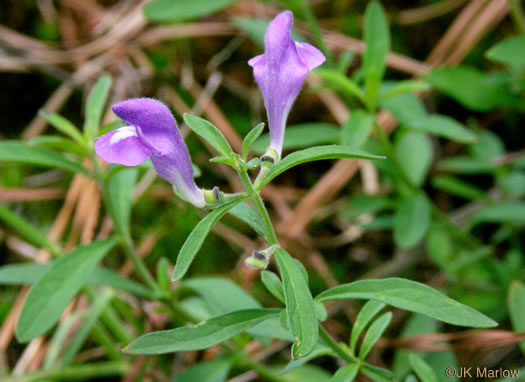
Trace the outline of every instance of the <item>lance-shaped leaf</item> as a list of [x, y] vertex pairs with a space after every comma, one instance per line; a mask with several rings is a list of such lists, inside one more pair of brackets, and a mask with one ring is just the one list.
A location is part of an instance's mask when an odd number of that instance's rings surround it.
[[438, 320], [455, 325], [471, 327], [493, 327], [498, 324], [488, 317], [477, 311], [450, 298], [424, 284], [400, 278], [389, 278], [378, 280], [364, 280], [338, 286], [325, 291], [317, 296], [316, 300], [323, 301], [347, 299], [373, 299], [398, 308], [426, 315]]
[[370, 154], [364, 151], [346, 146], [336, 145], [329, 145], [325, 146], [318, 146], [295, 152], [288, 155], [275, 165], [271, 169], [262, 183], [263, 186], [285, 171], [297, 165], [318, 160], [330, 159], [347, 158], [372, 159], [383, 159], [386, 157]]
[[172, 277], [172, 281], [176, 281], [184, 276], [208, 234], [216, 223], [231, 209], [241, 202], [241, 199], [239, 199], [221, 206], [211, 212], [200, 221], [188, 237], [179, 252]]
[[88, 140], [92, 139], [96, 136], [99, 129], [106, 102], [111, 88], [112, 82], [111, 76], [102, 76], [97, 81], [93, 87], [88, 97], [86, 108], [86, 118], [84, 128], [84, 133]]
[[293, 336], [296, 338], [296, 342], [292, 345], [292, 358], [297, 359], [306, 356], [312, 352], [318, 342], [318, 324], [314, 302], [306, 281], [301, 271], [293, 259], [287, 252], [282, 249], [278, 249], [274, 255], [280, 271], [283, 282], [283, 288], [286, 305], [287, 321]]
[[21, 342], [25, 342], [44, 334], [56, 323], [71, 300], [88, 281], [98, 261], [102, 259], [115, 244], [115, 240], [104, 240], [87, 245], [81, 246], [57, 259], [49, 270], [33, 285], [26, 298], [15, 331], [17, 339]]
[[[0, 285], [15, 285], [32, 284], [39, 280], [48, 270], [52, 268], [53, 262], [43, 264], [33, 263], [12, 264], [0, 267]], [[151, 298], [151, 293], [145, 287], [133, 280], [125, 277], [114, 271], [103, 267], [97, 267], [91, 274], [86, 285], [105, 286], [110, 286], [114, 288], [124, 290], [145, 297]]]
[[191, 327], [181, 327], [174, 329], [149, 333], [140, 337], [135, 340], [125, 348], [126, 352], [134, 354], [158, 354], [183, 351], [201, 350], [212, 346], [230, 338], [237, 334], [258, 324], [270, 318], [279, 316], [280, 309], [248, 309], [228, 313], [203, 321], [196, 325]]
[[0, 161], [31, 164], [33, 165], [40, 166], [65, 169], [69, 171], [81, 173], [85, 175], [89, 175], [86, 169], [78, 163], [71, 161], [61, 154], [44, 147], [32, 146], [23, 143], [19, 141], [4, 141], [0, 143]]
[[221, 155], [228, 158], [231, 157], [233, 150], [224, 136], [213, 124], [206, 120], [202, 118], [195, 116], [191, 114], [185, 113], [183, 116], [184, 120], [190, 129], [203, 138], [207, 142]]

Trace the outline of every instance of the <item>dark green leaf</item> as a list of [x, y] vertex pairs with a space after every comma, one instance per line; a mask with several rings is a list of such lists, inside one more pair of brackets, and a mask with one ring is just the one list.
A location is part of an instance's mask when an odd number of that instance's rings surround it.
[[380, 280], [364, 280], [338, 286], [323, 292], [317, 296], [316, 300], [323, 301], [347, 299], [373, 299], [398, 308], [423, 314], [441, 321], [456, 325], [472, 327], [490, 327], [497, 326], [496, 322], [481, 313], [446, 296], [424, 284], [400, 278], [389, 278]]
[[426, 196], [422, 193], [405, 198], [401, 203], [395, 215], [394, 222], [394, 238], [397, 244], [402, 248], [410, 248], [418, 244], [425, 234], [429, 226], [431, 219], [431, 210], [432, 206]]
[[[340, 128], [332, 124], [322, 123], [310, 123], [286, 127], [283, 148], [285, 150], [301, 149], [324, 144], [333, 144], [339, 142], [340, 132]], [[264, 153], [270, 142], [269, 135], [265, 134], [253, 145], [253, 150], [258, 153]]]
[[184, 276], [207, 236], [215, 224], [232, 208], [242, 201], [240, 199], [221, 206], [211, 212], [201, 220], [186, 239], [178, 255], [174, 271], [172, 275], [172, 281], [176, 281]]
[[0, 161], [21, 163], [25, 163], [40, 166], [56, 168], [61, 168], [69, 171], [81, 173], [85, 175], [89, 175], [86, 169], [78, 163], [72, 161], [60, 154], [44, 147], [32, 146], [23, 143], [19, 141], [2, 141], [0, 144]]
[[327, 159], [348, 158], [371, 159], [384, 159], [384, 157], [370, 154], [358, 149], [352, 148], [347, 146], [335, 145], [329, 145], [327, 146], [318, 146], [295, 152], [288, 155], [274, 166], [271, 169], [262, 183], [263, 186], [288, 169], [303, 163], [319, 160]]
[[72, 299], [89, 280], [97, 264], [109, 251], [115, 244], [115, 240], [105, 240], [78, 247], [72, 251], [59, 257], [52, 266], [31, 288], [25, 300], [15, 331], [17, 339], [21, 342], [25, 342], [44, 334], [55, 324]]
[[90, 141], [97, 136], [105, 109], [105, 105], [112, 85], [112, 80], [111, 76], [102, 76], [97, 80], [89, 94], [86, 107], [86, 117], [84, 127], [84, 133], [88, 141]]
[[126, 352], [134, 354], [160, 354], [181, 351], [188, 351], [205, 349], [210, 347], [230, 338], [239, 333], [252, 327], [265, 320], [279, 315], [280, 310], [276, 309], [247, 309], [228, 313], [203, 321], [196, 325], [191, 327], [184, 326], [175, 329], [159, 331], [146, 334], [140, 337], [135, 340], [125, 348]]
[[211, 1], [207, 0], [155, 0], [145, 6], [144, 11], [145, 16], [150, 20], [156, 22], [177, 22], [187, 20], [197, 19], [216, 12], [237, 1], [238, 0], [215, 0]]
[[318, 323], [314, 303], [306, 281], [301, 271], [292, 258], [287, 252], [282, 249], [278, 249], [274, 255], [280, 271], [283, 284], [284, 296], [286, 303], [286, 309], [289, 326], [293, 335], [297, 339], [292, 348], [292, 359], [297, 359], [306, 356], [312, 352], [318, 341]]
[[186, 123], [190, 129], [200, 136], [207, 142], [222, 156], [227, 157], [231, 157], [233, 150], [220, 130], [208, 121], [202, 118], [193, 115], [188, 113], [184, 113], [183, 118]]

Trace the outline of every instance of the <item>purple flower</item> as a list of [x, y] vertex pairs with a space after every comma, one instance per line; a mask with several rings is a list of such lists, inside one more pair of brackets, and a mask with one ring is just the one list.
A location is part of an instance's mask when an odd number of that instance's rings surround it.
[[179, 132], [176, 121], [167, 107], [162, 102], [148, 98], [135, 98], [118, 103], [111, 108], [117, 116], [129, 125], [110, 132], [98, 138], [95, 144], [95, 151], [105, 162], [121, 164], [127, 166], [135, 166], [140, 164], [150, 157], [154, 167], [158, 174], [176, 187], [182, 196], [189, 202], [198, 207], [203, 207], [206, 203], [203, 191], [197, 187], [193, 179], [193, 170], [190, 156], [187, 148]]
[[[294, 41], [291, 37], [291, 33], [293, 22], [293, 15], [289, 10], [278, 15], [268, 26], [265, 36], [265, 53], [253, 58], [248, 62], [253, 68], [255, 79], [263, 94], [265, 105], [267, 111], [270, 131], [270, 145], [266, 152], [280, 159], [282, 148], [287, 117], [295, 99], [300, 91], [308, 73], [325, 61], [324, 55], [315, 47], [306, 43]], [[273, 148], [274, 153], [270, 153]]]

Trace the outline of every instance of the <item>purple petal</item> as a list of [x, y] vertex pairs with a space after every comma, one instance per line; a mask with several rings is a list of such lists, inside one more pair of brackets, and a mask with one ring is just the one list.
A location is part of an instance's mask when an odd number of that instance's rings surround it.
[[289, 11], [285, 11], [277, 16], [269, 25], [265, 35], [265, 53], [253, 58], [248, 62], [253, 68], [255, 79], [262, 92], [268, 116], [270, 133], [270, 149], [274, 149], [280, 158], [281, 154], [287, 117], [295, 99], [300, 91], [307, 75], [311, 70], [323, 63], [325, 59], [321, 52], [309, 44], [296, 42], [291, 37], [291, 31], [293, 24], [293, 14]]
[[159, 175], [174, 185], [187, 200], [198, 207], [202, 207], [206, 204], [203, 193], [196, 185], [193, 178], [193, 169], [190, 156], [186, 145], [179, 132], [176, 121], [166, 105], [159, 101], [149, 98], [137, 98], [123, 101], [113, 106], [113, 111], [119, 118], [136, 127], [137, 136], [141, 143], [146, 147], [150, 149], [152, 162]]
[[105, 161], [111, 163], [115, 163], [127, 166], [135, 166], [144, 162], [151, 153], [151, 149], [141, 143], [141, 142], [137, 135], [136, 129], [132, 126], [126, 126], [110, 132], [97, 139], [94, 147], [97, 154]]
[[310, 44], [303, 42], [295, 42], [296, 47], [299, 54], [302, 60], [308, 67], [310, 71], [314, 69], [324, 63], [326, 59], [322, 52], [318, 49]]

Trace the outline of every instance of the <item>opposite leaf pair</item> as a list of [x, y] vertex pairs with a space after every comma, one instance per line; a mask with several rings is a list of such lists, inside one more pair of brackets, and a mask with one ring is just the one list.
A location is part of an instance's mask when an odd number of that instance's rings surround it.
[[[191, 160], [188, 150], [179, 132], [176, 121], [166, 106], [157, 100], [146, 98], [139, 98], [123, 101], [113, 106], [114, 113], [129, 125], [106, 134], [98, 139], [95, 145], [95, 151], [104, 161], [130, 166], [137, 166], [150, 157], [155, 169], [161, 177], [173, 184], [185, 199], [197, 207], [203, 207], [207, 204], [204, 192], [194, 182]], [[283, 145], [284, 131], [288, 114], [309, 72], [324, 62], [325, 58], [319, 50], [309, 44], [294, 41], [290, 36], [294, 17], [289, 10], [280, 14], [270, 23], [265, 36], [265, 53], [250, 60], [249, 65], [253, 67], [255, 79], [262, 91], [268, 115], [270, 134], [270, 145], [266, 153], [276, 162], [280, 159]]]

